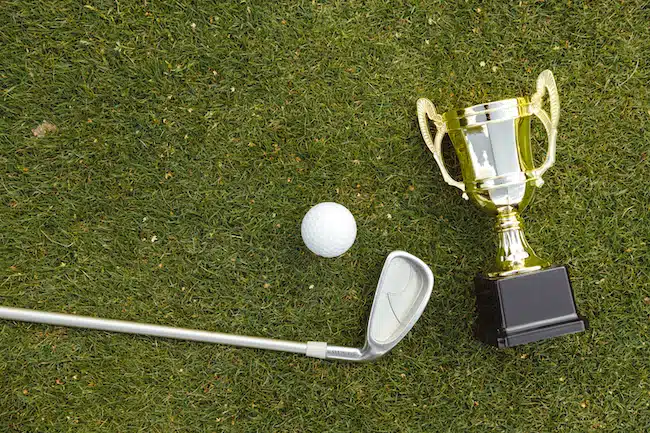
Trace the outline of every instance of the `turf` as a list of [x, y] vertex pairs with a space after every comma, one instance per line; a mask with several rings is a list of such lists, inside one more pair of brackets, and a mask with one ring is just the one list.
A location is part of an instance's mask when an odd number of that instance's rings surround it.
[[[328, 362], [284, 354], [7, 322], [0, 323], [0, 432], [393, 431], [470, 432], [646, 432], [650, 430], [650, 217], [649, 167], [650, 137], [650, 4], [646, 1], [287, 2], [111, 1], [4, 1], [0, 7], [0, 264], [1, 304], [306, 341], [312, 339], [348, 345], [362, 344], [365, 321], [383, 259], [392, 250], [405, 249], [429, 263], [437, 279], [433, 296], [421, 320], [395, 351], [377, 363], [362, 365]], [[524, 217], [529, 240], [539, 255], [569, 267], [580, 312], [591, 322], [590, 331], [503, 351], [473, 341], [473, 274], [487, 266], [495, 252], [490, 220], [443, 181], [418, 132], [414, 101], [426, 95], [444, 110], [533, 92], [536, 75], [547, 67], [556, 74], [562, 107], [557, 161]], [[316, 258], [301, 243], [298, 224], [308, 207], [323, 200], [345, 204], [357, 218], [359, 233], [355, 247], [335, 261]], [[38, 138], [31, 131], [45, 120], [55, 125]], [[537, 155], [541, 161], [545, 139], [537, 124]], [[459, 171], [447, 142], [447, 158], [457, 176]]]

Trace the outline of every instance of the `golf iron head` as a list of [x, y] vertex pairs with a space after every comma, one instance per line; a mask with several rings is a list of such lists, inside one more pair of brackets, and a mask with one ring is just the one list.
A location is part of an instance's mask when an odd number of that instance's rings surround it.
[[380, 357], [390, 351], [402, 340], [415, 324], [423, 312], [429, 300], [434, 282], [434, 277], [429, 267], [417, 257], [402, 251], [393, 251], [387, 258], [382, 270], [369, 317], [365, 343], [362, 349], [334, 346], [327, 346], [324, 358], [354, 361], [369, 361]]

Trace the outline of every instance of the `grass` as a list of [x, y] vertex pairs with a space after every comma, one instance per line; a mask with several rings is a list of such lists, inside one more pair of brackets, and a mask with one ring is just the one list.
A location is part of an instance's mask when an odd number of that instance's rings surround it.
[[[383, 259], [392, 249], [406, 249], [431, 265], [437, 280], [432, 300], [419, 323], [393, 353], [377, 363], [357, 365], [321, 361], [285, 354], [8, 322], [0, 323], [0, 432], [170, 432], [219, 431], [646, 432], [650, 430], [650, 288], [648, 156], [650, 139], [650, 6], [647, 1], [288, 2], [282, 6], [266, 2], [7, 1], [0, 7], [0, 182], [0, 303], [7, 305], [299, 340], [318, 339], [340, 344], [361, 345], [366, 317]], [[556, 74], [562, 106], [557, 162], [524, 217], [530, 242], [541, 256], [569, 266], [580, 312], [592, 323], [589, 332], [500, 351], [472, 340], [473, 309], [472, 278], [495, 254], [490, 220], [444, 183], [418, 132], [415, 99], [426, 95], [443, 110], [532, 92], [537, 74], [548, 67]], [[305, 250], [299, 238], [299, 221], [310, 205], [327, 200], [345, 204], [356, 216], [360, 233], [352, 251], [335, 260], [318, 259]], [[58, 129], [38, 139], [30, 131], [46, 119]]]

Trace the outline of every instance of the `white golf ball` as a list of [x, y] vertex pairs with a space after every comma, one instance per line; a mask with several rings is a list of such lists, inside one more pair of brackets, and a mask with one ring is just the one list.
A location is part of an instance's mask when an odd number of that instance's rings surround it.
[[307, 212], [302, 221], [301, 228], [301, 232], [302, 238], [307, 248], [318, 256], [330, 258], [339, 256], [346, 252], [354, 243], [356, 236], [357, 228], [355, 219], [349, 210], [345, 207], [339, 204], [331, 202], [323, 202], [314, 206]]

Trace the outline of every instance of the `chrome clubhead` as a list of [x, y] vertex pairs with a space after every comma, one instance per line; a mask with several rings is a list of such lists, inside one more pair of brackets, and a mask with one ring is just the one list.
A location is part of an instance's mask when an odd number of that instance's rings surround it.
[[354, 361], [367, 361], [375, 359], [387, 353], [400, 342], [415, 324], [423, 312], [430, 298], [434, 282], [434, 277], [429, 267], [417, 257], [403, 251], [393, 251], [386, 259], [376, 291], [369, 319], [365, 344], [362, 349], [333, 346], [327, 346], [326, 359], [338, 359]]

